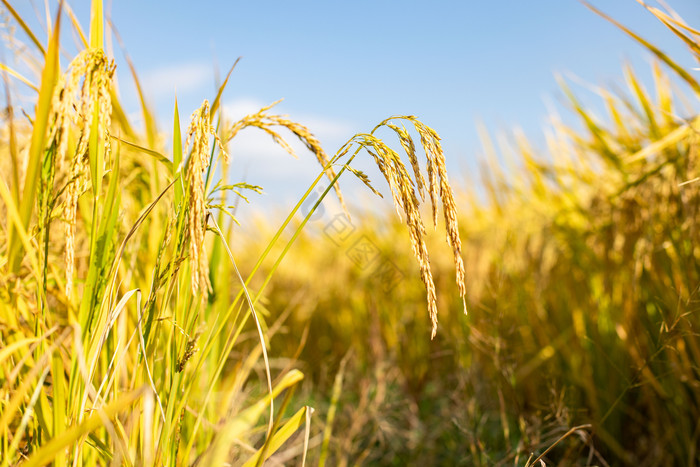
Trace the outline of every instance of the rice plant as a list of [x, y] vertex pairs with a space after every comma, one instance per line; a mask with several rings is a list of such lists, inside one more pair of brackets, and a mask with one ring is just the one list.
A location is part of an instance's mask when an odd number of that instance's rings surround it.
[[[34, 113], [20, 117], [9, 92], [0, 145], [0, 462], [4, 465], [252, 465], [289, 463], [410, 465], [691, 465], [700, 461], [698, 304], [698, 116], [679, 107], [700, 95], [696, 76], [638, 34], [615, 22], [655, 56], [653, 96], [632, 68], [624, 68], [627, 92], [595, 88], [608, 112], [607, 120], [594, 116], [565, 81], [561, 86], [581, 124], [571, 127], [554, 118], [543, 152], [517, 132], [494, 141], [484, 129], [484, 171], [460, 191], [450, 186], [439, 134], [414, 116], [394, 116], [355, 136], [330, 157], [309, 128], [274, 112], [274, 103], [231, 123], [220, 105], [232, 68], [215, 95], [195, 109], [184, 127], [174, 98], [172, 125], [163, 133], [142, 94], [143, 129], [129, 121], [117, 95], [114, 63], [105, 45], [102, 1], [93, 0], [87, 35], [66, 2], [61, 2], [45, 43], [6, 0], [4, 10], [25, 38], [27, 59], [40, 64], [38, 76], [26, 76], [3, 64], [6, 88], [18, 81], [36, 94]], [[298, 139], [320, 165], [318, 176], [280, 226], [261, 226], [253, 238], [240, 238], [235, 204], [254, 200], [261, 187], [239, 181], [228, 157], [229, 146], [245, 128], [264, 132], [291, 154], [288, 137]], [[339, 182], [348, 171], [378, 195], [387, 188], [397, 214], [368, 212], [344, 202]], [[354, 239], [335, 243], [310, 219], [333, 189], [339, 201], [341, 218], [355, 226]], [[671, 11], [644, 6], [677, 36], [700, 62], [700, 33]], [[348, 242], [365, 241], [375, 254], [371, 269], [349, 254]], [[374, 160], [384, 180], [371, 180], [351, 164], [359, 156]], [[68, 29], [81, 42], [78, 52], [60, 65]], [[234, 241], [247, 245], [238, 257], [231, 252]], [[128, 71], [141, 90], [136, 70]], [[436, 229], [425, 228], [428, 216]]]
[[[414, 183], [397, 153], [372, 134], [357, 135], [330, 159], [308, 128], [264, 108], [229, 125], [219, 105], [228, 77], [210, 104], [207, 100], [193, 112], [183, 138], [178, 107], [175, 101], [171, 148], [166, 150], [144, 98], [145, 134], [134, 129], [123, 112], [114, 83], [115, 65], [105, 52], [102, 1], [93, 0], [88, 36], [65, 3], [60, 3], [46, 47], [7, 1], [4, 6], [35, 47], [44, 62], [38, 86], [24, 78], [37, 92], [36, 109], [28, 124], [10, 118], [4, 128], [11, 144], [2, 150], [11, 179], [0, 182], [4, 213], [2, 263], [2, 415], [0, 419], [2, 465], [101, 465], [262, 464], [305, 425], [304, 456], [307, 450], [312, 408], [302, 403], [288, 413], [292, 394], [304, 375], [294, 367], [275, 368], [267, 350], [284, 320], [259, 301], [270, 276], [254, 290], [248, 286], [306, 197], [302, 199], [249, 271], [239, 269], [229, 246], [235, 221], [233, 200], [261, 187], [227, 181], [230, 163], [226, 147], [243, 128], [252, 127], [270, 134], [276, 143], [293, 152], [280, 131], [286, 131], [301, 141], [322, 165], [317, 181], [327, 175], [342, 204], [337, 178], [347, 170], [370, 182], [349, 164], [362, 148], [371, 154], [389, 182], [396, 206], [406, 214], [410, 237], [428, 295], [428, 305], [434, 335], [438, 317], [435, 294]], [[429, 192], [436, 217], [436, 196], [442, 201], [462, 295], [465, 283], [454, 202], [437, 133], [413, 117], [398, 117], [378, 124], [395, 128], [409, 155], [422, 196], [422, 179], [411, 137], [389, 121], [405, 120], [417, 127], [428, 161]], [[66, 15], [83, 48], [63, 69], [58, 58]], [[279, 264], [300, 232], [300, 225], [275, 260]], [[8, 73], [18, 78], [19, 73], [4, 65]], [[260, 370], [264, 373], [262, 383], [255, 378]]]

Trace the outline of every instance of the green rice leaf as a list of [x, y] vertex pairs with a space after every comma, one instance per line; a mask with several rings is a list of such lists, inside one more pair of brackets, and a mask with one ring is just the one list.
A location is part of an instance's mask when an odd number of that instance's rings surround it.
[[240, 60], [242, 58], [238, 57], [229, 71], [223, 83], [220, 87], [215, 98], [212, 102], [210, 109], [210, 120], [213, 120], [215, 114], [218, 109], [220, 102], [221, 97], [231, 75], [234, 69]]
[[314, 412], [311, 407], [305, 406], [297, 411], [271, 438], [263, 455], [263, 448], [259, 449], [248, 461], [243, 464], [243, 467], [253, 467], [260, 464], [266, 460], [280, 448], [302, 425], [306, 423], [307, 418], [307, 414]]
[[[43, 55], [46, 55], [46, 51], [41, 43], [31, 29], [17, 12], [11, 5], [7, 0], [2, 0], [2, 2], [7, 9], [20, 26], [22, 30], [26, 33], [35, 46], [40, 50]], [[60, 14], [60, 5], [59, 7], [59, 16]]]
[[113, 135], [110, 136], [117, 141], [154, 158], [159, 162], [163, 164], [168, 170], [173, 171], [173, 162], [164, 155], [154, 150], [150, 149], [138, 144], [123, 139]]
[[13, 76], [37, 92], [39, 92], [39, 88], [30, 81], [25, 77], [16, 71], [4, 64], [0, 62], [0, 70], [2, 70]]
[[87, 435], [99, 428], [105, 425], [106, 421], [112, 419], [118, 414], [126, 410], [139, 400], [145, 391], [145, 387], [141, 387], [126, 394], [102, 408], [95, 410], [80, 424], [58, 434], [44, 445], [32, 456], [27, 461], [22, 464], [25, 467], [36, 467], [44, 465], [50, 462], [55, 461], [60, 452], [72, 445], [82, 437]]
[[653, 105], [647, 93], [637, 78], [631, 67], [628, 64], [625, 68], [625, 75], [633, 92], [642, 108], [647, 119], [649, 135], [653, 141], [660, 137], [659, 128], [654, 114]]
[[180, 206], [184, 191], [184, 187], [182, 174], [184, 173], [184, 167], [181, 167], [183, 157], [182, 138], [180, 126], [180, 120], [177, 99], [175, 101], [173, 123], [173, 158], [170, 171], [173, 179], [176, 177], [178, 172], [180, 172], [179, 180], [176, 182], [174, 190], [174, 197], [175, 207]]
[[64, 2], [64, 7], [70, 19], [74, 29], [78, 35], [82, 44], [84, 48], [89, 48], [89, 43], [81, 26], [70, 5], [66, 2]]
[[[42, 73], [39, 95], [36, 108], [36, 113], [33, 126], [24, 186], [19, 211], [24, 230], [28, 230], [38, 188], [39, 170], [46, 145], [49, 115], [51, 110], [53, 92], [60, 72], [59, 55], [60, 20], [62, 9], [59, 5], [53, 30], [45, 57], [45, 63]], [[18, 240], [15, 228], [10, 236], [9, 258], [10, 268], [13, 273], [18, 272], [22, 257], [21, 245]], [[3, 1], [7, 7], [7, 2]]]
[[676, 72], [693, 90], [696, 94], [700, 95], [700, 84], [682, 67], [670, 58], [657, 47], [612, 18], [585, 1], [583, 3], [590, 9], [616, 26], [642, 45], [659, 58], [663, 62]]
[[102, 0], [92, 0], [91, 9], [90, 34], [90, 48], [103, 49], [104, 47], [104, 24], [103, 5]]

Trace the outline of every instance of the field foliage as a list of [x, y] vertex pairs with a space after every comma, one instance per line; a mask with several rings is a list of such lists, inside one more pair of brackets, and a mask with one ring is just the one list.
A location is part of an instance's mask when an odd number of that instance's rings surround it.
[[[483, 171], [458, 190], [450, 185], [438, 133], [414, 116], [394, 116], [356, 135], [330, 157], [308, 128], [274, 112], [274, 104], [234, 122], [228, 120], [220, 104], [232, 69], [215, 93], [184, 121], [175, 100], [173, 119], [161, 133], [146, 98], [141, 94], [143, 128], [133, 126], [119, 100], [113, 61], [105, 47], [103, 2], [92, 0], [90, 25], [80, 26], [67, 3], [62, 3], [44, 39], [4, 0], [4, 13], [26, 45], [16, 58], [37, 66], [37, 76], [27, 76], [3, 63], [7, 99], [0, 144], [0, 465], [313, 465], [692, 465], [700, 462], [700, 378], [699, 299], [700, 119], [694, 111], [700, 92], [697, 70], [680, 64], [633, 31], [607, 17], [652, 53], [652, 92], [631, 67], [623, 67], [627, 90], [595, 89], [608, 115], [597, 118], [564, 80], [561, 87], [579, 123], [568, 126], [556, 118], [548, 129], [544, 150], [517, 132], [494, 139], [483, 130]], [[287, 138], [298, 139], [320, 164], [317, 178], [281, 225], [238, 228], [235, 205], [252, 201], [261, 188], [241, 181], [226, 152], [231, 141], [243, 130], [264, 132], [291, 153]], [[381, 213], [346, 204], [340, 187], [347, 176], [357, 177], [374, 194], [385, 193], [397, 211]], [[700, 65], [700, 34], [671, 11], [645, 7], [682, 40]], [[351, 165], [358, 156], [375, 162], [384, 180], [372, 180]], [[16, 87], [35, 96], [35, 108], [21, 112], [12, 102]], [[78, 36], [81, 47], [65, 60], [65, 37]], [[141, 89], [133, 66], [128, 72]]]

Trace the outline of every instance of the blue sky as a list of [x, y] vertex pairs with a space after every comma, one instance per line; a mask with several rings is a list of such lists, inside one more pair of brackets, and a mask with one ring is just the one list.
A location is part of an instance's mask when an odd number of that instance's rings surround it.
[[[328, 2], [295, 1], [291, 2], [183, 1], [118, 0], [104, 3], [144, 84], [149, 102], [160, 116], [160, 129], [166, 133], [171, 127], [172, 109], [176, 92], [184, 127], [189, 114], [206, 98], [213, 99], [216, 68], [224, 74], [239, 55], [242, 59], [229, 82], [224, 101], [229, 112], [237, 117], [284, 97], [277, 111], [311, 127], [331, 154], [355, 133], [367, 131], [385, 117], [396, 114], [415, 114], [441, 134], [452, 174], [475, 170], [480, 151], [476, 128], [479, 121], [494, 132], [520, 127], [538, 143], [551, 105], [564, 109], [554, 73], [571, 73], [592, 84], [623, 87], [622, 64], [626, 59], [649, 81], [650, 56], [625, 35], [576, 0], [504, 0], [449, 2], [382, 1]], [[283, 211], [303, 192], [318, 171], [310, 155], [301, 153], [297, 161], [272, 146], [267, 136], [244, 134], [232, 146], [236, 174], [266, 188], [263, 205], [278, 205]], [[592, 3], [670, 53], [689, 69], [697, 66], [678, 40], [634, 0], [599, 0]], [[126, 106], [137, 117], [138, 106], [123, 55], [115, 41], [119, 83]], [[700, 26], [700, 5], [697, 0], [671, 0], [671, 4], [691, 25]], [[85, 26], [89, 22], [89, 0], [70, 3]], [[25, 17], [33, 17], [31, 2], [13, 2]], [[585, 89], [574, 86], [585, 99], [596, 100]], [[36, 10], [43, 10], [43, 2], [35, 1]]]

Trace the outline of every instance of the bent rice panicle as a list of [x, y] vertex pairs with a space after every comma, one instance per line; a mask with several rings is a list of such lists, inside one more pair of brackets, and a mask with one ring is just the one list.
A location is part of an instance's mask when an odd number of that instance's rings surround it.
[[[415, 144], [406, 129], [389, 122], [396, 120], [404, 120], [412, 123], [419, 136], [427, 159], [428, 193], [431, 203], [433, 224], [437, 228], [437, 216], [436, 197], [442, 202], [447, 244], [452, 247], [456, 274], [456, 280], [466, 313], [466, 299], [465, 270], [462, 255], [462, 248], [457, 219], [457, 211], [453, 191], [448, 181], [445, 158], [437, 132], [423, 123], [414, 116], [395, 116], [382, 121], [368, 134], [357, 134], [341, 147], [334, 158], [334, 162], [345, 156], [354, 144], [358, 147], [343, 167], [348, 169], [375, 193], [380, 195], [374, 188], [365, 174], [350, 167], [350, 163], [362, 148], [367, 151], [372, 157], [389, 185], [397, 214], [401, 219], [403, 211], [408, 229], [413, 253], [419, 264], [421, 279], [426, 289], [428, 308], [431, 321], [431, 339], [435, 337], [438, 323], [437, 296], [425, 240], [426, 232], [420, 212], [421, 202], [425, 197], [425, 182], [415, 152]], [[384, 125], [394, 131], [408, 157], [416, 180], [411, 178], [399, 154], [373, 134]]]

